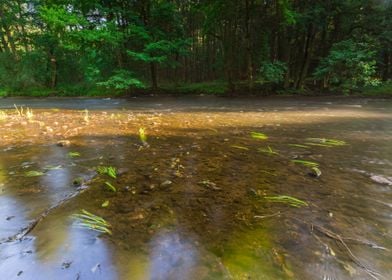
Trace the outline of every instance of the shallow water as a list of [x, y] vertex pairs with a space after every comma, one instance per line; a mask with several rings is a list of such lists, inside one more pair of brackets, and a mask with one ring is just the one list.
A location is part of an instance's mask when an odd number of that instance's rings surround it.
[[[0, 275], [5, 279], [376, 279], [392, 279], [392, 168], [392, 101], [377, 99], [318, 98], [232, 99], [208, 97], [167, 98], [153, 98], [113, 99], [0, 99], [0, 131]], [[78, 227], [72, 215], [84, 209], [102, 217], [111, 224], [112, 236]], [[309, 206], [298, 208], [269, 201], [266, 196], [289, 195], [305, 201]], [[308, 145], [310, 137], [340, 139], [348, 145], [332, 147]], [[310, 168], [293, 163], [293, 159], [318, 162], [322, 174], [319, 178], [309, 177]], [[12, 238], [53, 205], [59, 205], [52, 210], [23, 238]], [[99, 165], [116, 167], [119, 173], [117, 179], [95, 173]], [[14, 105], [33, 108], [33, 116], [17, 115]], [[138, 133], [140, 127], [146, 128], [148, 147], [140, 141]], [[266, 140], [254, 139], [249, 134], [255, 131], [268, 135]], [[108, 191], [104, 185], [107, 180], [117, 187], [117, 192]], [[27, 171], [43, 171], [43, 176], [27, 177]], [[72, 183], [76, 178], [85, 182], [83, 191]], [[64, 147], [55, 144], [61, 140], [70, 141]], [[68, 152], [80, 152], [80, 157], [70, 157]], [[270, 147], [276, 154], [258, 151]], [[307, 145], [306, 149], [289, 144]], [[109, 200], [109, 207], [100, 206]]]

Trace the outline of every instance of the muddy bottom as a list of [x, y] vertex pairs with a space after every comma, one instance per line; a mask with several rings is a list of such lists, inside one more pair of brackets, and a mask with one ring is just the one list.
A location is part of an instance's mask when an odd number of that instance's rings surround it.
[[392, 101], [360, 99], [250, 99], [194, 98], [138, 98], [130, 100], [66, 99], [0, 99], [0, 279], [12, 279], [392, 279], [392, 273], [392, 172]]

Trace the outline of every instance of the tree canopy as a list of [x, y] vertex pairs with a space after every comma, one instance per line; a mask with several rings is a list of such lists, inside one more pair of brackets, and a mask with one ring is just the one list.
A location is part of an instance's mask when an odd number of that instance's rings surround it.
[[228, 90], [235, 90], [239, 85], [247, 88], [288, 89], [300, 90], [306, 88], [351, 90], [370, 85], [374, 86], [391, 79], [392, 47], [392, 2], [388, 0], [267, 0], [166, 0], [112, 0], [0, 0], [0, 89], [10, 89], [18, 91], [34, 88], [40, 89], [107, 88], [123, 92], [137, 88], [157, 88], [167, 85], [179, 85], [217, 81], [225, 81]]

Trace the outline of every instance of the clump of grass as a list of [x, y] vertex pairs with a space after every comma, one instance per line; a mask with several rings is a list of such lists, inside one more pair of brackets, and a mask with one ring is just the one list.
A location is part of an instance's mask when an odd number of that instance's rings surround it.
[[33, 110], [27, 107], [25, 113], [23, 106], [20, 106], [20, 109], [15, 103], [14, 105], [15, 109], [17, 114], [21, 117], [25, 117], [29, 120], [33, 119], [34, 116], [33, 111]]
[[301, 164], [308, 167], [318, 167], [319, 165], [318, 163], [310, 161], [302, 160], [290, 160], [294, 163]]
[[93, 214], [83, 209], [82, 208], [81, 213], [71, 215], [78, 221], [78, 225], [84, 228], [90, 229], [98, 232], [105, 233], [112, 235], [112, 231], [110, 230], [111, 226], [108, 222], [103, 219], [103, 218]]
[[267, 146], [267, 148], [259, 148], [258, 151], [261, 152], [266, 153], [272, 155], [278, 155], [279, 153], [271, 148], [270, 146]]
[[251, 132], [251, 137], [255, 139], [264, 140], [268, 139], [268, 136], [266, 134], [257, 132]]
[[278, 195], [276, 196], [269, 196], [263, 197], [267, 200], [271, 202], [274, 202], [287, 204], [294, 207], [299, 208], [304, 206], [308, 206], [308, 203], [304, 201], [294, 197], [285, 195]]
[[106, 181], [105, 184], [106, 188], [111, 191], [114, 192], [118, 191], [117, 190], [116, 187], [111, 184], [110, 182]]
[[97, 172], [102, 175], [106, 174], [107, 175], [112, 178], [116, 179], [117, 177], [117, 169], [115, 167], [109, 166], [98, 166], [97, 168]]
[[[306, 140], [316, 144], [319, 144], [327, 146], [341, 146], [346, 145], [348, 144], [344, 141], [335, 139], [317, 138], [307, 138]], [[309, 142], [308, 144], [310, 144]]]
[[44, 174], [44, 172], [32, 170], [30, 171], [25, 172], [25, 176], [28, 177], [34, 177], [43, 176]]
[[68, 157], [72, 158], [79, 157], [80, 157], [80, 153], [78, 152], [69, 152], [68, 155]]

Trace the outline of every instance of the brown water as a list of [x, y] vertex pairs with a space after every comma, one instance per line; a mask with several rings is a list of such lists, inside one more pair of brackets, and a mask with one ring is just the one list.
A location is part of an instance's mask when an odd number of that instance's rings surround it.
[[[276, 99], [230, 99], [206, 97], [186, 98], [137, 98], [129, 100], [67, 99], [0, 99], [0, 183], [0, 279], [332, 279], [392, 279], [392, 100], [323, 98], [303, 99], [284, 98]], [[77, 226], [72, 214], [78, 213], [82, 208], [104, 218], [112, 225], [112, 235], [103, 234]], [[20, 240], [10, 239], [47, 209], [80, 190], [72, 184], [75, 178], [84, 178], [88, 188], [52, 211]], [[340, 139], [348, 145], [334, 147], [310, 146], [304, 148], [288, 144], [304, 145], [309, 137]], [[307, 207], [296, 208], [286, 204], [270, 202], [266, 196], [289, 195], [307, 202]], [[308, 176], [309, 168], [293, 163], [292, 159], [310, 160], [318, 163], [322, 174], [319, 178]], [[95, 168], [100, 165], [116, 167], [120, 174], [116, 180], [96, 173]], [[33, 108], [33, 116], [18, 116], [13, 104]], [[141, 144], [138, 133], [140, 127], [146, 128], [148, 147]], [[253, 131], [265, 133], [269, 138], [265, 140], [254, 139], [249, 135]], [[117, 187], [117, 192], [110, 192], [103, 186], [107, 180]], [[44, 171], [42, 176], [26, 177], [26, 171]], [[277, 155], [258, 151], [269, 146]], [[63, 147], [56, 145], [61, 140], [68, 140], [70, 144]], [[69, 157], [68, 152], [80, 152], [80, 157]], [[109, 207], [101, 206], [108, 199]]]

